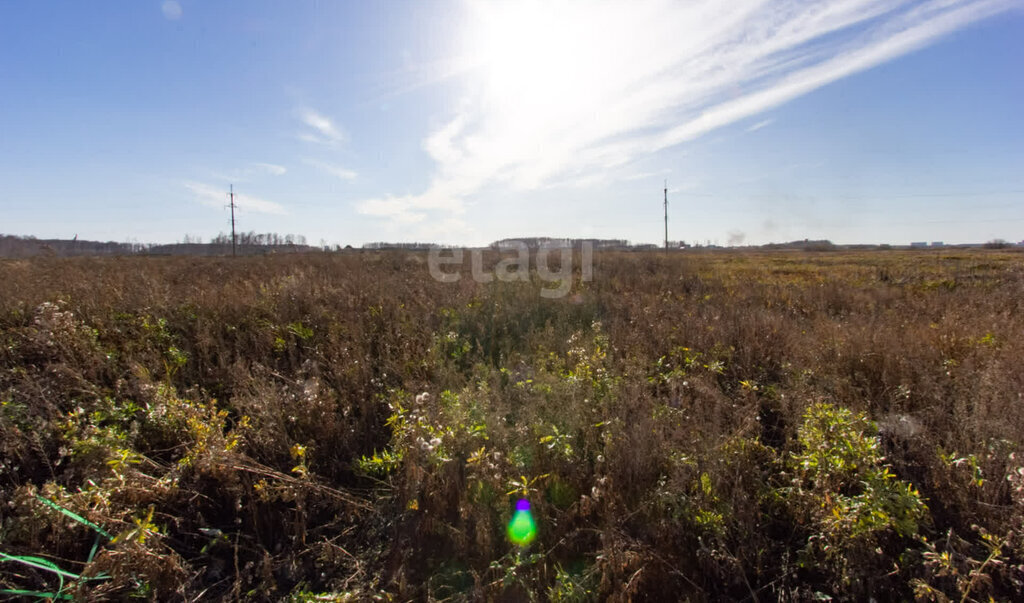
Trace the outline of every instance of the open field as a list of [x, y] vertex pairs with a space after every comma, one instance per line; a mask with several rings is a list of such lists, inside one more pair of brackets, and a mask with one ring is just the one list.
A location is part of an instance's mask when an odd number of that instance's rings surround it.
[[[1024, 254], [1010, 250], [906, 252], [595, 253], [592, 278], [555, 300], [540, 296], [544, 281], [477, 283], [466, 274], [455, 284], [432, 279], [424, 253], [386, 252], [247, 258], [43, 258], [0, 263], [0, 588], [96, 598], [303, 600], [776, 600], [849, 599], [1000, 600], [1024, 598]], [[518, 498], [530, 500], [538, 536], [525, 548], [510, 543], [505, 532]]]

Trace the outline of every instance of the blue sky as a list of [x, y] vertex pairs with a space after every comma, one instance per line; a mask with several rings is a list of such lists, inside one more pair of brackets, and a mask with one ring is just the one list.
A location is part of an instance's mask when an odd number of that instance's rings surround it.
[[824, 237], [840, 243], [974, 242], [1024, 238], [1024, 3], [1006, 0], [904, 2], [897, 0], [569, 2], [396, 1], [336, 2], [222, 2], [137, 0], [116, 2], [0, 2], [0, 233], [119, 241], [170, 242], [229, 230], [228, 185], [239, 193], [239, 229], [307, 235], [309, 242], [429, 241], [474, 244], [515, 236], [586, 236], [660, 242], [663, 180], [669, 180], [670, 238], [732, 245]]

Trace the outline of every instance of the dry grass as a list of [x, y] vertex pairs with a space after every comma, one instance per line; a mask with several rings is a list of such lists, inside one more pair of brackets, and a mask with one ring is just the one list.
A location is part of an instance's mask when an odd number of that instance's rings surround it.
[[[435, 282], [422, 255], [394, 252], [255, 258], [55, 258], [0, 262], [0, 500], [0, 553], [44, 557], [79, 579], [65, 577], [64, 592], [94, 598], [305, 600], [717, 600], [808, 600], [816, 597], [957, 600], [1011, 599], [1024, 597], [1024, 462], [1021, 458], [1024, 429], [1024, 255], [1004, 250], [938, 252], [598, 253], [593, 278], [560, 300], [540, 297], [541, 282]], [[0, 562], [0, 588], [55, 592], [56, 573], [14, 561]], [[504, 538], [515, 497], [530, 497], [540, 533], [530, 548], [518, 549]], [[39, 500], [47, 499], [106, 530], [113, 541]]]

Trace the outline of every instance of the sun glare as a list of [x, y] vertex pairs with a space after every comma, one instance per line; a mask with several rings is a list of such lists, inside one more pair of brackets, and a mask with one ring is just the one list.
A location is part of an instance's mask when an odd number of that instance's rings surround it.
[[464, 53], [469, 58], [471, 99], [485, 118], [478, 132], [487, 142], [492, 163], [512, 168], [504, 176], [525, 187], [537, 186], [553, 174], [551, 166], [567, 165], [582, 141], [601, 137], [616, 120], [614, 114], [629, 95], [624, 89], [635, 75], [636, 51], [644, 46], [627, 22], [643, 17], [644, 9], [630, 10], [629, 5], [573, 2], [472, 2], [464, 36]]
[[[475, 18], [471, 22], [468, 33], [468, 46], [489, 103], [509, 113], [545, 122], [567, 119], [600, 93], [600, 65], [603, 58], [600, 35], [595, 22], [599, 16], [582, 4], [529, 2], [476, 3], [472, 5]], [[545, 123], [546, 128], [557, 124]]]

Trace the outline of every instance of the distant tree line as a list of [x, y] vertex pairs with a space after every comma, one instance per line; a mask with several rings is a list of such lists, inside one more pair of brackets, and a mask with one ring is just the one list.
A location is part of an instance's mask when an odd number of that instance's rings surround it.
[[572, 247], [579, 247], [585, 243], [591, 244], [594, 249], [626, 249], [631, 247], [630, 241], [621, 239], [569, 238], [537, 237], [524, 237], [518, 238], [503, 239], [492, 243], [491, 247], [497, 248], [524, 243], [529, 249]]
[[[181, 243], [165, 244], [144, 244], [132, 241], [122, 243], [110, 241], [104, 242], [73, 239], [40, 239], [30, 236], [0, 235], [0, 257], [12, 258], [42, 256], [88, 256], [150, 254], [161, 255], [219, 255], [231, 253], [231, 234], [220, 233], [204, 245], [200, 236], [186, 235]], [[317, 250], [321, 248], [308, 246], [305, 235], [245, 232], [237, 234], [237, 253], [248, 255], [274, 252], [281, 250], [298, 252]]]
[[86, 241], [74, 239], [38, 239], [33, 236], [0, 235], [0, 257], [64, 256], [85, 255], [124, 255], [137, 253], [145, 250], [148, 246], [135, 242], [127, 242], [123, 243], [113, 242]]
[[378, 242], [372, 242], [366, 243], [361, 248], [369, 250], [385, 250], [389, 249], [406, 250], [411, 251], [443, 247], [435, 243], [424, 243], [420, 242], [402, 243]]
[[[88, 256], [144, 254], [161, 255], [225, 255], [231, 253], [232, 243], [230, 233], [221, 232], [205, 244], [199, 236], [185, 235], [180, 243], [164, 244], [144, 244], [136, 241], [120, 242], [106, 242], [71, 239], [39, 239], [33, 236], [0, 235], [0, 257], [11, 258], [42, 256]], [[281, 252], [344, 251], [341, 245], [328, 245], [323, 239], [318, 246], [309, 246], [304, 235], [249, 232], [237, 233], [236, 250], [239, 255], [255, 255]], [[661, 249], [662, 245], [648, 244], [635, 244], [623, 239], [593, 239], [534, 237], [497, 240], [488, 246], [497, 250], [524, 243], [530, 250], [567, 247], [579, 248], [588, 242], [594, 250], [616, 250], [649, 251]], [[837, 245], [828, 240], [811, 240], [805, 239], [781, 243], [770, 243], [758, 246], [748, 246], [749, 249], [822, 251], [907, 248], [888, 245]], [[362, 245], [364, 250], [388, 250], [421, 251], [445, 247], [436, 243], [416, 242], [395, 243], [391, 242], [373, 242]], [[669, 249], [722, 249], [712, 242], [689, 244], [683, 241], [669, 241]], [[985, 248], [998, 249], [1010, 248], [1018, 246], [1003, 239], [995, 239], [983, 244]], [[977, 247], [982, 245], [948, 245], [944, 247]]]
[[[590, 243], [594, 249], [626, 249], [643, 247], [631, 245], [628, 240], [618, 239], [590, 239], [568, 238], [538, 237], [524, 237], [520, 238], [507, 238], [490, 243], [489, 247], [497, 249], [524, 244], [530, 249], [572, 247], [579, 247], [585, 243]], [[363, 245], [362, 249], [373, 250], [403, 250], [410, 251], [434, 249], [448, 246], [435, 243], [417, 242], [371, 242]]]
[[768, 249], [799, 249], [809, 251], [833, 251], [840, 248], [829, 240], [813, 240], [805, 239], [803, 240], [797, 240], [786, 243], [771, 243], [761, 246], [761, 248]]
[[[247, 232], [237, 233], [236, 240], [237, 245], [261, 246], [265, 247], [284, 246], [307, 246], [306, 236], [302, 235], [288, 234], [282, 235], [278, 233], [258, 233], [251, 231]], [[231, 234], [223, 232], [211, 239], [211, 244], [218, 245], [229, 245], [232, 243]]]

